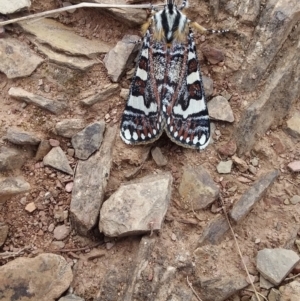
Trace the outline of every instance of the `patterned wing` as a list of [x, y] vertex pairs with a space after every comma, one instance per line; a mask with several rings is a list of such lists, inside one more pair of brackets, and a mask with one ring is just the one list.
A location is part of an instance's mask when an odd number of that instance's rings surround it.
[[[192, 31], [190, 29], [187, 39], [188, 39], [187, 46], [182, 43], [174, 43], [169, 53], [168, 64], [166, 68], [167, 75], [167, 79], [165, 94], [162, 98], [163, 108], [166, 120], [166, 131], [171, 140], [180, 145], [187, 147], [198, 149], [203, 149], [208, 145], [210, 137], [210, 123], [199, 65]], [[169, 96], [169, 90], [173, 94]]]
[[143, 39], [143, 43], [135, 73], [131, 85], [128, 100], [122, 117], [120, 135], [123, 141], [128, 144], [143, 144], [152, 142], [160, 137], [163, 131], [163, 122], [161, 114], [161, 106], [160, 99], [157, 94], [157, 88], [153, 73], [151, 61], [152, 59], [152, 52], [149, 46], [153, 44], [151, 40], [151, 34], [150, 29], [148, 29]]

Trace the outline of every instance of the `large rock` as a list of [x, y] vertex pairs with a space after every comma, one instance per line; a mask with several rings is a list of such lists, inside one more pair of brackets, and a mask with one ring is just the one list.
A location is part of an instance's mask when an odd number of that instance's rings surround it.
[[0, 267], [0, 284], [1, 298], [2, 300], [35, 301], [53, 301], [60, 297], [63, 292], [67, 290], [73, 278], [71, 267], [62, 256], [51, 254], [41, 254], [34, 258], [30, 258], [20, 257]]
[[109, 127], [106, 131], [104, 139], [100, 149], [86, 161], [79, 161], [77, 166], [72, 193], [72, 198], [70, 206], [70, 216], [72, 225], [80, 235], [87, 235], [90, 230], [95, 226], [98, 220], [100, 210], [104, 197], [107, 182], [109, 178], [112, 160], [112, 154], [115, 138], [117, 131], [117, 126], [113, 127]]
[[28, 45], [17, 40], [13, 38], [6, 38], [4, 39], [0, 39], [0, 71], [6, 74], [7, 78], [14, 78], [23, 77], [31, 75], [36, 68], [43, 62], [43, 59], [36, 54], [36, 53], [32, 51]]
[[1, 147], [0, 148], [0, 172], [9, 171], [13, 170], [18, 169], [23, 165], [26, 159], [27, 158], [23, 155], [21, 151], [3, 146]]
[[11, 177], [7, 178], [4, 178], [0, 179], [0, 204], [5, 202], [8, 199], [13, 196], [23, 193], [28, 192], [30, 189], [30, 184], [20, 177]]
[[217, 96], [208, 102], [208, 106], [209, 116], [214, 119], [222, 121], [233, 122], [234, 122], [234, 115], [229, 103], [225, 97], [221, 96]]
[[0, 14], [11, 14], [19, 11], [30, 7], [31, 5], [31, 1], [29, 0], [1, 0], [0, 3]]
[[67, 138], [71, 138], [85, 127], [85, 123], [84, 119], [64, 119], [56, 123], [55, 127], [55, 131], [57, 135]]
[[168, 208], [171, 194], [172, 176], [168, 173], [162, 173], [164, 174], [151, 175], [121, 186], [103, 205], [100, 212], [99, 230], [107, 236], [112, 237], [132, 235], [135, 235], [161, 229], [163, 220]]
[[28, 132], [14, 127], [10, 127], [7, 131], [7, 135], [6, 136], [7, 140], [11, 142], [12, 143], [19, 145], [37, 145], [40, 143], [41, 139], [39, 138], [33, 133]]

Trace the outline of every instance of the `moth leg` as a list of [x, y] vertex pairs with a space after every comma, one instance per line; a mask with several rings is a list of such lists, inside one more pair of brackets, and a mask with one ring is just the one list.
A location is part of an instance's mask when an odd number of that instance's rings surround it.
[[229, 30], [227, 29], [216, 30], [212, 29], [207, 29], [202, 26], [196, 22], [192, 22], [190, 21], [189, 23], [190, 27], [194, 29], [203, 34], [221, 34], [229, 32]]

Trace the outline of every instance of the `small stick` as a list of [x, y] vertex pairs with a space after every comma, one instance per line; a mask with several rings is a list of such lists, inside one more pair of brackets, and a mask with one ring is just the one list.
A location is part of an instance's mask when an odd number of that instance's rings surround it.
[[291, 277], [284, 279], [284, 281], [288, 281], [291, 280], [300, 276], [300, 273], [297, 274]]
[[[84, 8], [88, 7], [93, 8], [147, 8], [151, 8], [151, 4], [138, 4], [134, 5], [122, 4], [103, 4], [87, 3], [83, 2], [78, 4], [51, 10], [44, 12], [34, 14], [18, 18], [13, 19], [6, 21], [0, 22], [0, 26], [4, 26], [9, 24], [16, 23], [22, 21], [38, 18], [50, 16], [50, 15], [59, 13], [80, 8]], [[155, 6], [161, 6], [164, 4], [159, 4]]]
[[194, 289], [191, 283], [189, 282], [188, 277], [187, 275], [187, 282], [192, 291], [196, 297], [199, 301], [203, 301], [202, 300], [198, 295]]

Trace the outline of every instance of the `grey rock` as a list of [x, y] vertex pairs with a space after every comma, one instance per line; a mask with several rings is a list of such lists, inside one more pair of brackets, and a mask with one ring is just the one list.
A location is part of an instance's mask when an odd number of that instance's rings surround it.
[[287, 121], [287, 125], [286, 132], [296, 139], [300, 139], [300, 113], [298, 112], [294, 112], [293, 116], [289, 119]]
[[265, 249], [258, 251], [257, 258], [257, 269], [263, 276], [265, 278], [275, 285], [279, 285], [290, 272], [299, 261], [300, 259], [298, 255], [294, 251], [285, 249], [278, 248], [276, 249]]
[[295, 280], [291, 282], [284, 285], [279, 288], [281, 295], [282, 301], [297, 301], [299, 300], [300, 292], [300, 282], [297, 280]]
[[230, 213], [230, 217], [237, 223], [241, 221], [251, 210], [254, 206], [263, 196], [266, 192], [268, 188], [272, 185], [279, 175], [279, 171], [275, 170], [267, 173], [261, 176], [241, 197], [234, 205]]
[[71, 141], [72, 145], [75, 150], [75, 156], [81, 160], [85, 160], [89, 158], [95, 151], [99, 149], [103, 139], [103, 135], [105, 130], [105, 123], [104, 121], [100, 121], [89, 125], [81, 131], [73, 136]]
[[16, 127], [12, 127], [8, 128], [6, 137], [9, 142], [19, 145], [37, 145], [40, 143], [41, 139], [37, 137], [34, 133], [27, 132], [21, 129], [15, 128]]
[[20, 257], [0, 267], [0, 290], [3, 294], [1, 296], [3, 300], [16, 300], [23, 301], [28, 300], [53, 301], [60, 297], [65, 290], [67, 290], [73, 278], [73, 276], [71, 268], [63, 257], [58, 255], [45, 253], [39, 255], [34, 258], [30, 258]]
[[260, 276], [260, 285], [259, 283], [260, 288], [269, 289], [275, 286], [273, 285], [275, 284], [273, 284], [267, 280], [261, 275]]
[[224, 96], [216, 96], [208, 102], [208, 106], [209, 116], [214, 119], [222, 121], [233, 122], [234, 122], [234, 116], [231, 108], [229, 103]]
[[67, 138], [71, 138], [85, 127], [85, 123], [84, 119], [64, 119], [56, 123], [55, 128], [55, 133], [60, 136]]
[[35, 20], [35, 22], [22, 22], [18, 23], [23, 29], [33, 35], [38, 39], [40, 43], [44, 43], [50, 45], [54, 49], [75, 55], [81, 55], [85, 56], [90, 57], [96, 54], [105, 53], [112, 47], [107, 44], [98, 40], [90, 40], [80, 36], [75, 33], [73, 29], [58, 22], [52, 19], [42, 18], [44, 19]]
[[117, 84], [110, 84], [110, 85], [106, 87], [101, 91], [99, 92], [93, 93], [93, 95], [86, 97], [80, 100], [80, 102], [84, 105], [91, 106], [97, 103], [108, 100], [115, 94], [118, 93], [119, 89], [119, 85]]
[[13, 87], [12, 86], [9, 90], [8, 94], [13, 97], [21, 100], [26, 102], [27, 103], [33, 104], [52, 113], [56, 114], [60, 114], [64, 112], [67, 107], [66, 103], [54, 100], [49, 99], [29, 92], [21, 88]]
[[208, 97], [212, 96], [213, 92], [213, 88], [214, 88], [213, 84], [213, 80], [211, 78], [204, 76], [202, 76], [203, 84], [206, 98], [207, 97]]
[[21, 151], [3, 146], [1, 147], [0, 148], [0, 172], [15, 170], [20, 168], [24, 163], [26, 159], [24, 155], [23, 155]]
[[281, 295], [279, 291], [279, 290], [272, 288], [274, 289], [271, 289], [269, 294], [268, 297], [268, 301], [281, 301], [282, 299], [281, 300]]
[[211, 204], [218, 198], [219, 194], [219, 189], [215, 184], [209, 173], [204, 168], [200, 166], [195, 168], [188, 166], [184, 168], [182, 178], [179, 187], [179, 193], [184, 201], [190, 204], [190, 210], [197, 210], [207, 208]]
[[61, 225], [56, 227], [55, 228], [53, 234], [55, 239], [59, 241], [63, 240], [68, 237], [68, 236], [70, 233], [70, 228], [65, 225]]
[[52, 148], [49, 142], [49, 140], [42, 140], [39, 145], [36, 153], [35, 158], [37, 161], [42, 160], [49, 152]]
[[11, 14], [19, 11], [30, 7], [31, 5], [31, 1], [29, 0], [22, 0], [14, 1], [6, 0], [2, 0], [0, 3], [0, 13], [4, 15], [9, 14]]
[[53, 147], [51, 151], [44, 157], [43, 162], [45, 166], [49, 166], [66, 173], [70, 175], [73, 175], [73, 171], [69, 164], [68, 160], [65, 154], [62, 149], [58, 146], [59, 147]]
[[222, 240], [224, 236], [227, 232], [229, 230], [229, 226], [227, 221], [225, 217], [221, 215], [219, 215], [212, 219], [209, 223], [204, 229], [202, 234], [200, 237], [198, 244], [201, 246], [209, 243], [215, 245], [219, 244]]
[[8, 233], [8, 229], [9, 231], [8, 225], [0, 222], [0, 246], [1, 248], [4, 244], [6, 240]]
[[43, 62], [43, 59], [30, 49], [29, 46], [15, 39], [11, 38], [0, 39], [0, 71], [6, 74], [7, 78], [14, 78], [25, 77], [31, 75], [36, 68]]
[[117, 45], [113, 49], [109, 51], [105, 57], [104, 62], [108, 72], [110, 79], [114, 82], [118, 82], [125, 71], [126, 66], [132, 63], [136, 55], [137, 50], [139, 49], [138, 44], [132, 42], [139, 40], [138, 36], [125, 35], [123, 39], [117, 43]]
[[65, 296], [60, 298], [58, 301], [85, 301], [84, 299], [73, 294], [69, 294]]
[[112, 237], [135, 235], [149, 232], [161, 229], [163, 220], [168, 208], [171, 194], [172, 176], [168, 173], [161, 174], [147, 176], [130, 183], [121, 186], [115, 193], [111, 195], [109, 199], [105, 201], [100, 211], [99, 230], [107, 236]]
[[70, 207], [70, 217], [72, 225], [79, 234], [83, 235], [87, 235], [90, 230], [95, 226], [98, 220], [100, 210], [104, 197], [107, 182], [109, 178], [112, 160], [112, 154], [115, 138], [117, 131], [117, 126], [113, 127], [109, 127], [106, 131], [103, 142], [99, 151], [97, 152], [86, 161], [79, 161], [76, 170], [72, 193], [72, 197]]
[[3, 203], [9, 198], [16, 195], [27, 192], [30, 190], [30, 184], [20, 177], [7, 177], [9, 178], [4, 178], [0, 179], [0, 204]]
[[217, 170], [219, 174], [227, 174], [231, 172], [231, 170], [233, 162], [232, 160], [227, 160], [229, 161], [221, 161], [217, 166]]
[[153, 159], [158, 166], [166, 166], [168, 162], [167, 158], [163, 155], [160, 148], [158, 147], [154, 147], [156, 148], [151, 149], [151, 154]]

